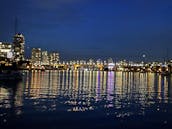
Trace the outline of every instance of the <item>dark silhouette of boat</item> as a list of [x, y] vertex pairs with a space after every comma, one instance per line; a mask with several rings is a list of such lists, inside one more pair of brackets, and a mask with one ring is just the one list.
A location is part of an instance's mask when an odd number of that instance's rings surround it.
[[0, 81], [17, 81], [22, 80], [22, 74], [20, 72], [16, 71], [4, 71], [2, 72], [1, 70], [0, 75]]
[[170, 76], [172, 74], [169, 72], [161, 72], [161, 75], [164, 76]]

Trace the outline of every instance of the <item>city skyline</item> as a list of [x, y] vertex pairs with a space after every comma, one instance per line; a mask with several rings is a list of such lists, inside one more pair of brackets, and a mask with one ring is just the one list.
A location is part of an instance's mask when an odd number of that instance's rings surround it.
[[[126, 60], [128, 61], [143, 62], [141, 61], [148, 62], [154, 62], [158, 61], [162, 62], [171, 60], [172, 59], [169, 55], [169, 49], [168, 47], [164, 53], [164, 56], [158, 58], [160, 59], [150, 59], [149, 54], [149, 53], [145, 51], [138, 53], [140, 54], [135, 57], [139, 58], [135, 60], [135, 58], [126, 58], [129, 56], [124, 56], [119, 58], [119, 57], [108, 56], [104, 57], [103, 54], [99, 59], [97, 56], [97, 58], [93, 56], [86, 57], [82, 57], [76, 56], [78, 57], [72, 57], [69, 59], [67, 59], [63, 57], [61, 58], [62, 60], [60, 61], [69, 61], [74, 60], [72, 61], [83, 60], [87, 60], [91, 59], [96, 60], [108, 60], [110, 58], [116, 61]], [[43, 48], [41, 46], [37, 47], [30, 47], [25, 45], [25, 38], [24, 38], [22, 33], [15, 33], [13, 37], [13, 41], [11, 42], [0, 41], [0, 44], [4, 44], [5, 45], [4, 47], [8, 46], [9, 44], [11, 47], [15, 44], [16, 40], [19, 44], [20, 42], [22, 43], [20, 47], [22, 47], [20, 53], [22, 54], [21, 59], [17, 59], [18, 61], [26, 58], [26, 60], [31, 59], [32, 59], [32, 50], [35, 49], [40, 49], [41, 51], [41, 52], [45, 52], [45, 51], [51, 54], [52, 53], [58, 53], [60, 52], [55, 49], [53, 50], [48, 50], [47, 48]], [[9, 54], [15, 58], [15, 47], [13, 47], [14, 50], [11, 49], [11, 51], [12, 53], [7, 52], [7, 50], [4, 51], [5, 50], [1, 50], [3, 51], [6, 53], [4, 54]], [[16, 38], [22, 38], [24, 39], [19, 39], [19, 41], [17, 41], [18, 39]], [[41, 49], [42, 49], [44, 50], [42, 51]], [[14, 53], [13, 54], [13, 55], [10, 54]], [[18, 47], [17, 50], [18, 52]], [[3, 56], [2, 54], [1, 56]]]
[[172, 127], [172, 27], [172, 0], [1, 0], [0, 5], [0, 110], [0, 129], [82, 129], [150, 129], [168, 129]]

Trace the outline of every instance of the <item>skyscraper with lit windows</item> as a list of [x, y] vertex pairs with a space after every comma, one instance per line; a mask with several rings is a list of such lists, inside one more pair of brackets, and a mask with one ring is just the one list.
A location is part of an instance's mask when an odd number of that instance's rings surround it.
[[55, 52], [53, 52], [49, 54], [49, 61], [50, 65], [53, 65], [59, 63], [59, 53]]
[[14, 61], [18, 62], [19, 61], [24, 61], [25, 57], [24, 59], [24, 51], [25, 39], [23, 35], [18, 33], [18, 34], [15, 35], [13, 41], [14, 56]]
[[46, 51], [42, 51], [42, 65], [49, 65], [49, 61], [48, 52]]
[[8, 43], [0, 42], [0, 58], [3, 59], [1, 58], [8, 59], [12, 59], [13, 56], [12, 51], [13, 53], [12, 44]]
[[41, 65], [42, 57], [41, 48], [34, 48], [32, 49], [31, 62], [35, 65]]

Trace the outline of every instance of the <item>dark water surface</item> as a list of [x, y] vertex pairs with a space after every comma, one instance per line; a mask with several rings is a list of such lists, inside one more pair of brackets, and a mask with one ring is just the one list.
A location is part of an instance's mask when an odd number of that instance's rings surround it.
[[0, 82], [0, 129], [114, 129], [129, 128], [133, 129], [138, 128], [142, 129], [147, 128], [156, 129], [172, 127], [172, 77], [164, 77], [160, 75], [152, 73], [133, 73], [90, 71], [47, 71], [45, 72], [24, 72], [23, 82]]

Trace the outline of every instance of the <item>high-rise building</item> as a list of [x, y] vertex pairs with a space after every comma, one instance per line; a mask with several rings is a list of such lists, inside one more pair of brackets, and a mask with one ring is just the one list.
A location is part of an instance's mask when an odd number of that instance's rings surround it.
[[93, 65], [94, 64], [94, 60], [93, 59], [89, 59], [88, 63], [89, 65]]
[[24, 50], [25, 40], [23, 35], [21, 34], [16, 34], [14, 37], [13, 42], [14, 56], [14, 60], [18, 62], [19, 61], [23, 61], [24, 59]]
[[12, 59], [13, 57], [13, 52], [12, 54], [13, 49], [12, 48], [12, 44], [8, 43], [0, 42], [0, 58], [8, 59]]
[[59, 53], [55, 52], [53, 52], [49, 54], [49, 61], [50, 65], [58, 64], [59, 62]]
[[31, 60], [32, 64], [37, 65], [41, 65], [42, 56], [41, 49], [42, 48], [33, 48], [32, 51]]
[[97, 65], [103, 64], [103, 61], [100, 59], [99, 58], [96, 62]]
[[49, 65], [49, 63], [48, 52], [46, 51], [42, 51], [42, 65]]

